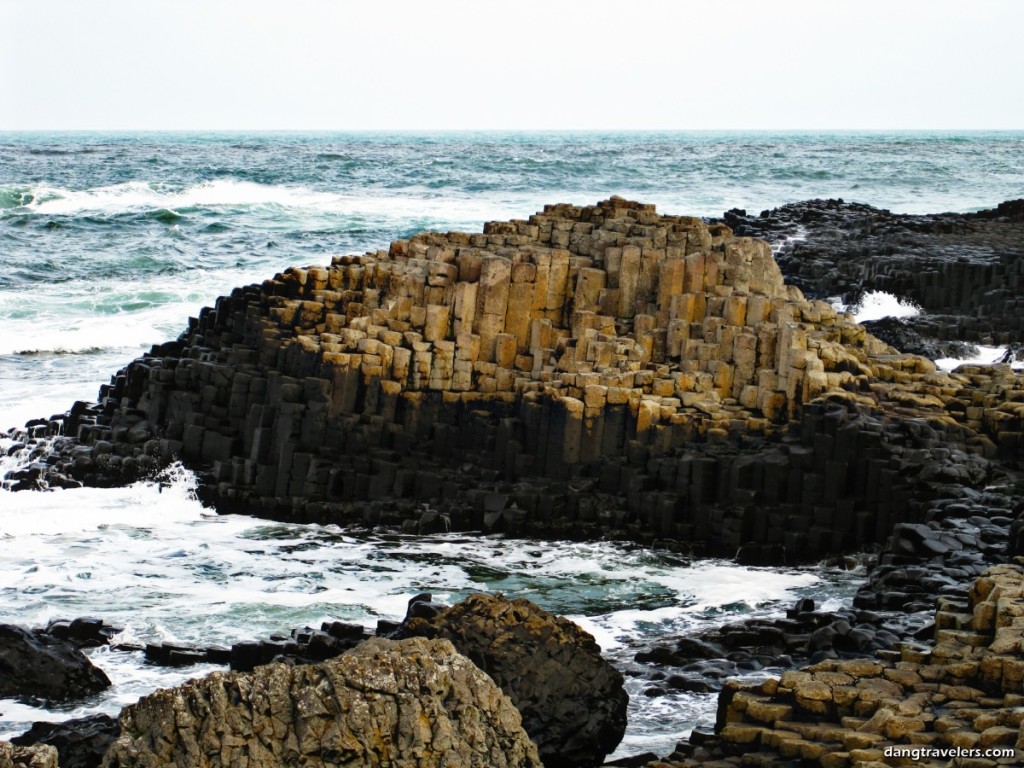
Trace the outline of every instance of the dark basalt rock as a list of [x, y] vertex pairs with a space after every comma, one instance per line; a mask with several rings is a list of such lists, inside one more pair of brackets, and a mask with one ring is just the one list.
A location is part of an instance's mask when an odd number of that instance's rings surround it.
[[926, 319], [889, 317], [861, 323], [873, 335], [902, 352], [920, 355], [934, 360], [946, 358], [969, 358], [978, 354], [977, 346], [966, 342], [953, 340], [943, 341], [928, 335], [931, 329], [925, 327]]
[[427, 611], [416, 606], [433, 605], [425, 600], [415, 600], [410, 607], [419, 615], [408, 617], [396, 635], [445, 638], [488, 674], [511, 699], [523, 716], [523, 726], [537, 747], [546, 768], [581, 768], [600, 764], [605, 755], [613, 751], [625, 733], [627, 698], [621, 674], [602, 658], [595, 639], [570, 621], [542, 610], [525, 599], [509, 600], [500, 596], [475, 594], [453, 607], [438, 611]]
[[722, 220], [738, 235], [761, 237], [777, 244], [777, 261], [787, 280], [814, 298], [841, 297], [846, 305], [855, 304], [863, 291], [885, 291], [914, 302], [924, 310], [924, 316], [903, 320], [903, 335], [910, 344], [892, 344], [902, 351], [926, 354], [938, 342], [957, 341], [992, 344], [1021, 343], [1024, 339], [1024, 243], [1024, 200], [1006, 201], [992, 210], [969, 214], [946, 213], [921, 215], [898, 214], [863, 204], [836, 199], [798, 202], [752, 216], [737, 208], [725, 213]]
[[79, 648], [98, 647], [109, 644], [112, 637], [119, 633], [122, 629], [106, 625], [102, 619], [94, 617], [81, 617], [70, 620], [60, 619], [50, 621], [45, 629], [46, 633], [58, 638], [67, 640]]
[[51, 701], [63, 701], [84, 697], [109, 687], [110, 681], [103, 671], [94, 666], [85, 655], [71, 643], [40, 631], [31, 631], [15, 625], [0, 624], [0, 697], [36, 698]]
[[99, 714], [93, 716], [65, 721], [60, 723], [36, 722], [29, 731], [12, 739], [12, 743], [19, 746], [30, 746], [38, 744], [47, 744], [57, 748], [60, 768], [97, 768], [101, 765], [102, 759], [109, 746], [120, 735], [120, 727], [117, 720], [106, 715]]

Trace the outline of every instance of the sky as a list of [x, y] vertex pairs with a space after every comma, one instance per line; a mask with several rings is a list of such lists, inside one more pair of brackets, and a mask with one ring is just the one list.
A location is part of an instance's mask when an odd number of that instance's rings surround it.
[[0, 130], [433, 130], [456, 129], [590, 130], [841, 129], [1024, 129], [1024, 84], [1020, 54], [1024, 4], [1019, 0], [775, 0], [577, 1], [333, 0], [0, 0]]

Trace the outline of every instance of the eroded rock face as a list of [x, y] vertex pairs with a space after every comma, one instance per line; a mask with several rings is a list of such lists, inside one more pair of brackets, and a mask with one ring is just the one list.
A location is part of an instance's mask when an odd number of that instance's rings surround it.
[[173, 689], [158, 691], [122, 711], [122, 733], [105, 756], [104, 768], [229, 768], [277, 768], [282, 765], [323, 766], [387, 766], [391, 768], [541, 768], [536, 749], [522, 728], [519, 713], [494, 683], [446, 641], [417, 638], [401, 641], [371, 640], [345, 655], [322, 664], [294, 666], [271, 664], [247, 673], [217, 673]]
[[0, 768], [58, 768], [57, 752], [52, 746], [42, 745], [26, 747], [13, 745], [8, 742], [0, 741]]
[[566, 768], [598, 765], [619, 744], [625, 730], [628, 699], [621, 674], [602, 658], [595, 639], [569, 620], [544, 611], [525, 599], [509, 600], [499, 595], [475, 594], [455, 606], [435, 613], [409, 618], [401, 631], [407, 636], [417, 634], [448, 639], [498, 684], [522, 713], [524, 727], [536, 745], [546, 768]]
[[17, 625], [0, 624], [0, 697], [35, 697], [55, 701], [62, 701], [83, 697], [105, 689], [111, 684], [104, 672], [94, 666], [84, 654], [69, 642], [40, 631], [33, 632]]

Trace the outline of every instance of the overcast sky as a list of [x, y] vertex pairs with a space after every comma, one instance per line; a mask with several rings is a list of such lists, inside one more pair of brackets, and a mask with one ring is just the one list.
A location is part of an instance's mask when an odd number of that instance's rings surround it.
[[1023, 1], [1017, 0], [679, 0], [675, 2], [526, 0], [506, 2], [295, 0], [0, 0], [0, 129], [992, 129], [1024, 129]]

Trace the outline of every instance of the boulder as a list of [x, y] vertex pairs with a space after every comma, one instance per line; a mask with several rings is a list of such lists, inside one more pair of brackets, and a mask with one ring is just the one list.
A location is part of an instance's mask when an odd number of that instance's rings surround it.
[[117, 721], [108, 715], [99, 714], [58, 723], [44, 722], [36, 722], [29, 731], [10, 740], [13, 745], [24, 746], [49, 745], [56, 749], [60, 768], [98, 768], [105, 753], [120, 731]]
[[444, 637], [494, 679], [523, 715], [523, 726], [536, 745], [546, 768], [567, 768], [598, 765], [619, 743], [625, 730], [628, 696], [624, 689], [622, 675], [604, 659], [594, 638], [569, 620], [554, 615], [521, 598], [512, 600], [499, 595], [475, 594], [451, 608], [408, 618], [400, 632], [404, 636]]
[[0, 741], [0, 768], [58, 768], [58, 761], [57, 752], [53, 747], [45, 745], [28, 747], [16, 746], [4, 741]]
[[71, 643], [40, 631], [31, 631], [16, 625], [0, 624], [0, 697], [36, 697], [53, 701], [62, 701], [90, 695], [109, 687], [110, 681], [103, 672], [92, 664], [86, 656]]
[[325, 663], [293, 666], [278, 663], [262, 666], [249, 673], [219, 672], [176, 688], [157, 691], [122, 711], [121, 734], [104, 757], [103, 768], [209, 768], [276, 768], [283, 765], [320, 766], [387, 766], [391, 768], [504, 768], [540, 768], [536, 750], [523, 729], [518, 711], [493, 682], [446, 641], [417, 638], [397, 642], [378, 638]]

